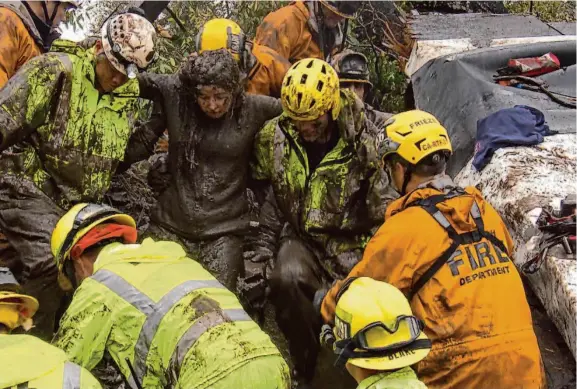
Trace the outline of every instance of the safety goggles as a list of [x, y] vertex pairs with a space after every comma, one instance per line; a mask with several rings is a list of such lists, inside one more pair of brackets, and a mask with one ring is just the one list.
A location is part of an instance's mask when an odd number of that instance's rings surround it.
[[[360, 330], [351, 338], [339, 341], [334, 344], [338, 347], [341, 346], [346, 346], [357, 349], [374, 352], [386, 352], [404, 348], [418, 339], [424, 328], [424, 323], [419, 319], [413, 316], [402, 315], [396, 318], [395, 324], [392, 328], [381, 322], [374, 322], [369, 324]], [[369, 338], [371, 334], [375, 334], [383, 330], [390, 334], [395, 334], [403, 324], [409, 329], [410, 339], [382, 347], [373, 347], [369, 345]]]

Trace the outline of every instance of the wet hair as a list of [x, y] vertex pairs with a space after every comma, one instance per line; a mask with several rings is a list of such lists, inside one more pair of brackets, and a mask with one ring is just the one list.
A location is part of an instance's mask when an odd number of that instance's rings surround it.
[[411, 164], [396, 154], [391, 155], [391, 161], [393, 164], [397, 162], [401, 163], [404, 166], [411, 166], [411, 172], [421, 177], [431, 177], [445, 172], [447, 163], [449, 157], [449, 153], [445, 151], [438, 151], [424, 158], [416, 164]]
[[224, 49], [219, 50], [206, 51], [196, 56], [188, 57], [182, 65], [179, 72], [180, 79], [186, 91], [196, 94], [198, 86], [206, 85], [214, 85], [222, 88], [236, 95], [244, 90], [245, 84], [244, 74], [240, 70], [239, 65], [229, 52]]

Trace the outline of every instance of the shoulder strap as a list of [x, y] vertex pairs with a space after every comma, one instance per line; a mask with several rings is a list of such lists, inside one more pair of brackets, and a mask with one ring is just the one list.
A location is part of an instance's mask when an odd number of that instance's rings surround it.
[[477, 242], [485, 238], [498, 247], [503, 253], [507, 252], [505, 246], [502, 241], [489, 232], [485, 231], [480, 209], [476, 201], [473, 202], [470, 212], [476, 226], [476, 230], [470, 232], [459, 234], [439, 209], [436, 205], [444, 201], [462, 195], [466, 193], [462, 190], [453, 190], [446, 194], [435, 195], [412, 203], [410, 206], [420, 206], [436, 220], [447, 233], [452, 242], [450, 246], [440, 255], [426, 272], [415, 282], [408, 298], [410, 302], [419, 291], [440, 269], [451, 257], [460, 245]]

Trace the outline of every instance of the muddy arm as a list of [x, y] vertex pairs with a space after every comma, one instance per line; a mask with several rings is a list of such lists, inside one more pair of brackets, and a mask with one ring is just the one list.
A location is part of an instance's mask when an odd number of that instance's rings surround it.
[[66, 76], [64, 66], [56, 56], [40, 56], [31, 60], [20, 69], [0, 91], [0, 152], [23, 140], [31, 134], [39, 127], [48, 122], [57, 114], [54, 109]]
[[148, 121], [140, 125], [131, 136], [125, 154], [124, 160], [117, 169], [116, 173], [121, 173], [127, 170], [133, 164], [148, 158], [153, 154], [156, 143], [163, 133], [166, 128], [166, 123], [165, 116], [158, 104], [155, 104], [154, 111]]
[[256, 240], [254, 238], [253, 249], [257, 256], [263, 257], [258, 262], [269, 260], [273, 261], [276, 254], [278, 240], [284, 224], [282, 215], [277, 206], [273, 188], [269, 188], [264, 202], [260, 210], [259, 217], [259, 225]]
[[140, 97], [145, 99], [162, 102], [164, 98], [164, 94], [173, 86], [173, 75], [165, 75], [145, 72], [137, 75], [137, 79], [139, 83], [140, 93]]

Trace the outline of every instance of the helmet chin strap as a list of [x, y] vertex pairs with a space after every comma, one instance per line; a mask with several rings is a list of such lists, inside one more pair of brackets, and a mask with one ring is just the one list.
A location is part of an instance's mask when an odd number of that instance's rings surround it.
[[54, 6], [51, 17], [48, 16], [47, 1], [43, 1], [41, 2], [44, 13], [45, 20], [48, 25], [52, 27], [54, 19], [55, 19], [60, 3], [60, 1], [56, 1], [54, 2]]
[[403, 182], [401, 190], [401, 195], [405, 195], [408, 184], [410, 182], [413, 171], [412, 173], [412, 169], [413, 170], [411, 165], [409, 163], [406, 168], [403, 179]]

